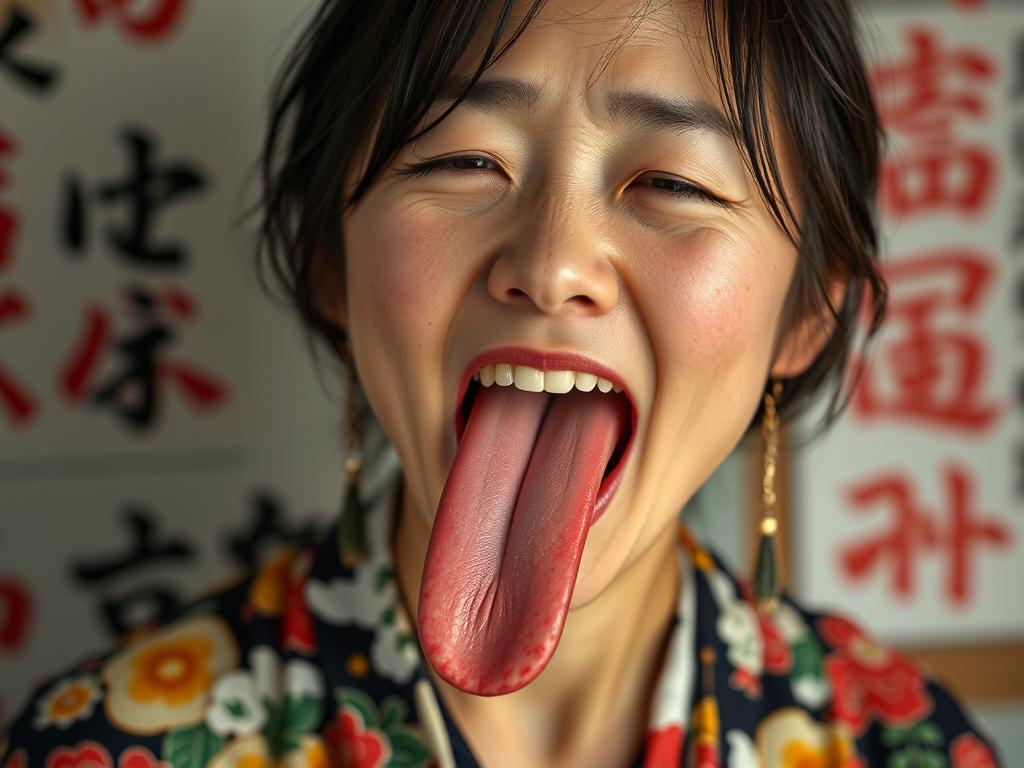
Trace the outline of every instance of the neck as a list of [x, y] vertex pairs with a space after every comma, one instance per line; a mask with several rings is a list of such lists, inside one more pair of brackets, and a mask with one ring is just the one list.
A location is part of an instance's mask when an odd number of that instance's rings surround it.
[[[509, 764], [552, 765], [626, 765], [639, 748], [646, 729], [648, 709], [677, 600], [679, 575], [674, 527], [669, 527], [660, 538], [592, 602], [569, 612], [558, 647], [544, 671], [526, 687], [514, 693], [497, 697], [480, 697], [464, 693], [434, 677], [440, 695], [478, 757], [487, 745], [502, 742], [502, 751], [509, 756]], [[394, 542], [397, 575], [405, 607], [415, 624], [422, 570], [430, 532], [407, 492], [402, 492], [402, 506]], [[622, 754], [611, 754], [607, 733], [611, 730], [632, 737], [613, 740]]]

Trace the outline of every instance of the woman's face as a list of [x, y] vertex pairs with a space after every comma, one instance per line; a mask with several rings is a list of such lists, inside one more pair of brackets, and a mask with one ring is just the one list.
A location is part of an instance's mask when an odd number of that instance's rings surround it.
[[[545, 353], [580, 354], [616, 372], [631, 392], [637, 416], [632, 448], [617, 491], [588, 536], [571, 604], [580, 607], [595, 598], [675, 520], [679, 510], [739, 441], [752, 417], [779, 348], [782, 310], [797, 260], [795, 250], [764, 206], [730, 133], [710, 71], [701, 9], [676, 2], [660, 4], [626, 33], [635, 2], [551, 1], [513, 47], [482, 76], [482, 82], [508, 81], [514, 86], [469, 99], [427, 134], [404, 148], [343, 222], [347, 285], [344, 313], [363, 387], [404, 468], [408, 500], [428, 532], [456, 453], [456, 393], [469, 361], [491, 348], [513, 346]], [[435, 162], [433, 173], [414, 175], [401, 170]], [[442, 102], [427, 116], [430, 121], [451, 102]]]

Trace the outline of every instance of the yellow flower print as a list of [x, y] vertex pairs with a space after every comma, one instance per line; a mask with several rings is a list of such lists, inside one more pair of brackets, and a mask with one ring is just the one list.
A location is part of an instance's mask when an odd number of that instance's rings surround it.
[[101, 697], [101, 690], [95, 678], [89, 675], [80, 675], [63, 680], [53, 687], [47, 695], [39, 700], [33, 726], [39, 730], [51, 727], [63, 729], [80, 720], [84, 720], [91, 716], [96, 703]]
[[270, 617], [280, 616], [284, 609], [290, 569], [295, 553], [293, 549], [287, 548], [262, 567], [252, 582], [249, 594], [249, 603], [257, 613]]
[[143, 702], [162, 700], [171, 705], [179, 705], [193, 699], [209, 687], [211, 680], [208, 663], [213, 654], [213, 649], [206, 639], [199, 635], [190, 637], [182, 637], [163, 643], [158, 643], [137, 655], [132, 661], [134, 675], [128, 685], [128, 691], [137, 700]]
[[279, 763], [280, 768], [331, 768], [331, 763], [326, 745], [319, 736], [311, 735], [306, 735], [301, 738], [299, 747], [286, 753]]
[[765, 768], [844, 768], [852, 763], [854, 755], [850, 734], [841, 726], [815, 722], [803, 709], [787, 708], [772, 713], [759, 727], [756, 735], [757, 751]]
[[222, 619], [214, 616], [191, 616], [157, 630], [140, 641], [130, 644], [103, 667], [102, 676], [108, 688], [105, 704], [108, 717], [114, 725], [130, 733], [149, 735], [202, 721], [213, 679], [239, 664], [237, 645], [229, 627]]
[[207, 768], [270, 768], [272, 764], [269, 746], [266, 739], [259, 734], [233, 739], [228, 745], [210, 759]]

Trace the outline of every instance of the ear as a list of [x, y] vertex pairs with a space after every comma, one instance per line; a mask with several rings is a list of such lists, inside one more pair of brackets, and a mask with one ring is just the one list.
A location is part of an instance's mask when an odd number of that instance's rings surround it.
[[[772, 377], [778, 379], [787, 379], [800, 375], [809, 368], [831, 337], [835, 327], [835, 319], [828, 307], [823, 305], [819, 308], [810, 307], [790, 321], [789, 325], [780, 338], [770, 372]], [[833, 307], [840, 308], [845, 298], [847, 283], [846, 279], [835, 279], [829, 283], [828, 291], [829, 299]]]
[[343, 265], [332, 261], [324, 256], [322, 251], [318, 248], [314, 254], [310, 272], [312, 287], [321, 314], [333, 323], [347, 331], [348, 327], [347, 318], [347, 304], [344, 281], [342, 273]]

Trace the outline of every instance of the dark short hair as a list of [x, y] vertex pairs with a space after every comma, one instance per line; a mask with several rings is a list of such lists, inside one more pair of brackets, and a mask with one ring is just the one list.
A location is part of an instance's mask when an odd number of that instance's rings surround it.
[[[779, 411], [794, 411], [821, 390], [832, 389], [821, 427], [832, 423], [848, 401], [855, 348], [875, 334], [884, 313], [886, 289], [879, 270], [875, 205], [881, 134], [848, 0], [704, 0], [706, 21], [719, 88], [749, 169], [773, 217], [798, 249], [798, 264], [783, 317], [784, 327], [808, 311], [830, 316], [834, 323], [829, 340], [807, 370], [785, 383]], [[315, 280], [325, 267], [333, 269], [339, 286], [344, 284], [340, 213], [359, 202], [378, 174], [410, 139], [474, 38], [491, 24], [489, 41], [467, 88], [514, 43], [539, 12], [544, 0], [534, 0], [522, 22], [511, 28], [512, 0], [324, 0], [306, 27], [276, 80], [262, 159], [263, 200], [258, 257], [265, 284], [282, 292], [310, 331], [340, 353], [346, 334], [321, 309]], [[784, 194], [778, 159], [771, 141], [769, 114], [776, 109], [800, 171], [801, 211], [798, 217]], [[847, 281], [846, 293], [838, 306], [830, 300], [828, 286], [836, 278]], [[345, 183], [365, 150], [369, 156], [363, 173], [348, 190]], [[318, 254], [339, 255], [321, 265]], [[451, 108], [418, 135], [445, 119]]]

